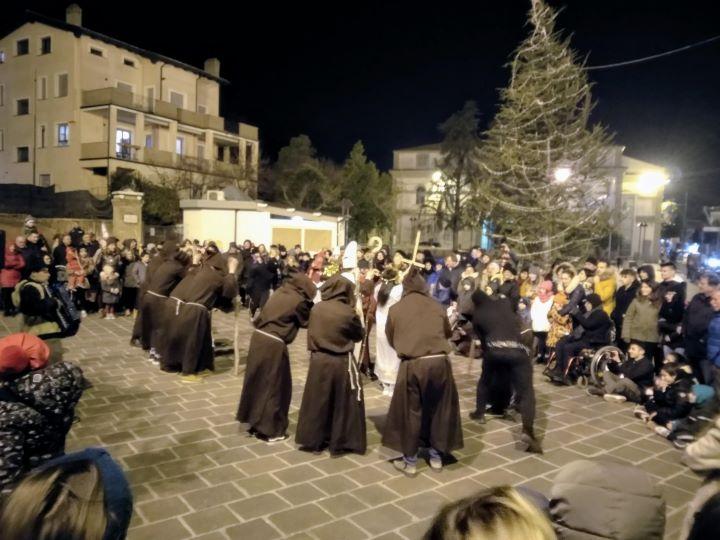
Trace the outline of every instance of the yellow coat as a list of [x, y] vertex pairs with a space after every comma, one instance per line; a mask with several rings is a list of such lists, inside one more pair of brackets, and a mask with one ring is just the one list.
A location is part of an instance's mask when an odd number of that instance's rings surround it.
[[616, 280], [615, 280], [614, 276], [609, 278], [600, 280], [595, 283], [594, 292], [599, 295], [602, 301], [603, 310], [609, 315], [611, 315], [615, 307]]

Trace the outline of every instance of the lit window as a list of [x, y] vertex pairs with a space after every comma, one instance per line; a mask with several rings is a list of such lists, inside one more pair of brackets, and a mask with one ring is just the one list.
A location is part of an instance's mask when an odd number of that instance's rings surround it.
[[177, 137], [176, 142], [176, 154], [181, 155], [185, 154], [184, 153], [184, 139], [181, 137]]
[[0, 51], [0, 64], [4, 63], [6, 59], [5, 53], [4, 51]]
[[116, 154], [118, 158], [125, 159], [131, 159], [131, 150], [132, 136], [130, 131], [125, 129], [117, 129], [116, 134]]
[[60, 123], [62, 124], [58, 124], [58, 132], [57, 130], [58, 138], [58, 146], [65, 146], [69, 144], [69, 124], [65, 123]]

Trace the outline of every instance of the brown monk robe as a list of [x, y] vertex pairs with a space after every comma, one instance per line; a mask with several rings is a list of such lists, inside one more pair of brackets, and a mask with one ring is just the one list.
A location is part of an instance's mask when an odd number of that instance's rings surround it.
[[177, 243], [170, 241], [165, 241], [156, 255], [151, 258], [147, 266], [145, 280], [141, 285], [138, 292], [137, 302], [138, 308], [137, 316], [134, 322], [131, 339], [131, 345], [141, 347], [145, 350], [149, 349], [149, 339], [143, 340], [143, 336], [149, 336], [150, 332], [148, 322], [143, 319], [142, 301], [147, 291], [151, 281], [157, 269], [167, 260], [173, 256], [177, 249]]
[[166, 301], [169, 294], [186, 275], [191, 261], [190, 255], [182, 251], [175, 251], [168, 259], [161, 263], [153, 273], [140, 304], [140, 310], [141, 330], [140, 339], [143, 349], [150, 350], [151, 359], [158, 360], [162, 347], [162, 337], [166, 329], [163, 321], [165, 317]]
[[359, 283], [365, 326], [365, 335], [361, 344], [359, 363], [361, 372], [372, 380], [378, 380], [374, 372], [374, 363], [370, 354], [370, 334], [375, 322], [375, 315], [377, 306], [377, 302], [374, 295], [376, 284], [379, 278], [374, 274], [368, 273], [368, 268], [367, 261], [361, 260], [358, 265], [360, 269]]
[[292, 380], [287, 345], [293, 342], [297, 335], [299, 328], [307, 327], [317, 288], [310, 278], [295, 269], [291, 269], [282, 286], [274, 292], [265, 305], [259, 317], [254, 322], [256, 329], [251, 336], [242, 391], [236, 419], [240, 422], [249, 424], [251, 433], [259, 437], [273, 442], [287, 437], [288, 415], [292, 392]]
[[430, 456], [430, 466], [434, 469], [442, 469], [442, 455], [463, 447], [463, 440], [458, 393], [447, 354], [450, 350], [448, 340], [451, 335], [450, 325], [443, 307], [427, 294], [425, 281], [414, 268], [403, 280], [403, 298], [390, 308], [386, 328], [386, 334], [390, 344], [402, 359], [382, 438], [383, 445], [403, 453], [404, 459], [394, 461], [394, 466], [408, 475], [414, 475], [416, 471], [417, 452], [420, 447], [428, 447]]
[[362, 324], [355, 310], [354, 285], [346, 278], [338, 274], [327, 280], [320, 290], [322, 301], [312, 309], [308, 329], [308, 348], [311, 352], [309, 368], [300, 409], [295, 440], [301, 448], [318, 451], [327, 446], [332, 454], [349, 451], [363, 454], [366, 449], [366, 434], [364, 400], [358, 367], [352, 353], [355, 343], [363, 338]]
[[231, 305], [231, 301], [237, 294], [237, 281], [234, 275], [236, 260], [226, 261], [220, 254], [215, 252], [204, 261], [199, 268], [187, 275], [173, 290], [166, 302], [162, 324], [166, 331], [162, 339], [161, 364], [163, 370], [172, 372], [181, 371], [183, 375], [183, 382], [200, 382], [199, 374], [207, 375], [214, 370], [214, 358], [211, 329], [211, 315], [210, 310], [221, 305], [225, 307]]

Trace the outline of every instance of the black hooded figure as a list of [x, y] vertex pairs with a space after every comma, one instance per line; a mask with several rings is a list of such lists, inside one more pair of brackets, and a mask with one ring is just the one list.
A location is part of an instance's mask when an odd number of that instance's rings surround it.
[[298, 419], [296, 442], [301, 448], [316, 451], [328, 446], [331, 454], [346, 452], [364, 453], [366, 449], [366, 432], [364, 398], [358, 366], [353, 356], [354, 344], [362, 340], [364, 333], [361, 321], [355, 310], [354, 284], [338, 273], [326, 281], [320, 290], [322, 300], [312, 308], [308, 329], [308, 348], [311, 352], [309, 368]]
[[526, 347], [522, 344], [519, 320], [509, 301], [505, 299], [492, 300], [485, 292], [478, 290], [473, 295], [474, 311], [472, 315], [473, 326], [482, 343], [483, 351], [483, 366], [476, 393], [476, 409], [469, 417], [484, 423], [485, 408], [490, 398], [492, 386], [499, 383], [504, 386], [507, 379], [515, 392], [517, 407], [521, 414], [522, 419], [523, 441], [528, 445], [527, 452], [542, 453], [542, 449], [534, 434], [535, 399], [532, 364]]

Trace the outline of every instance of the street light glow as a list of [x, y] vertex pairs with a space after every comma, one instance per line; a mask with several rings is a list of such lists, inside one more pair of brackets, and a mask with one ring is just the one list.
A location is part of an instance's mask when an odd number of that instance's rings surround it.
[[572, 170], [567, 167], [557, 167], [554, 172], [554, 178], [556, 182], [560, 183], [564, 183], [569, 179], [572, 174]]
[[669, 183], [669, 178], [665, 175], [656, 171], [647, 171], [640, 174], [636, 185], [638, 193], [643, 195], [652, 196], [656, 195], [658, 190]]
[[438, 170], [439, 171], [435, 171], [432, 175], [432, 180], [435, 182], [440, 182], [442, 178], [442, 172]]

